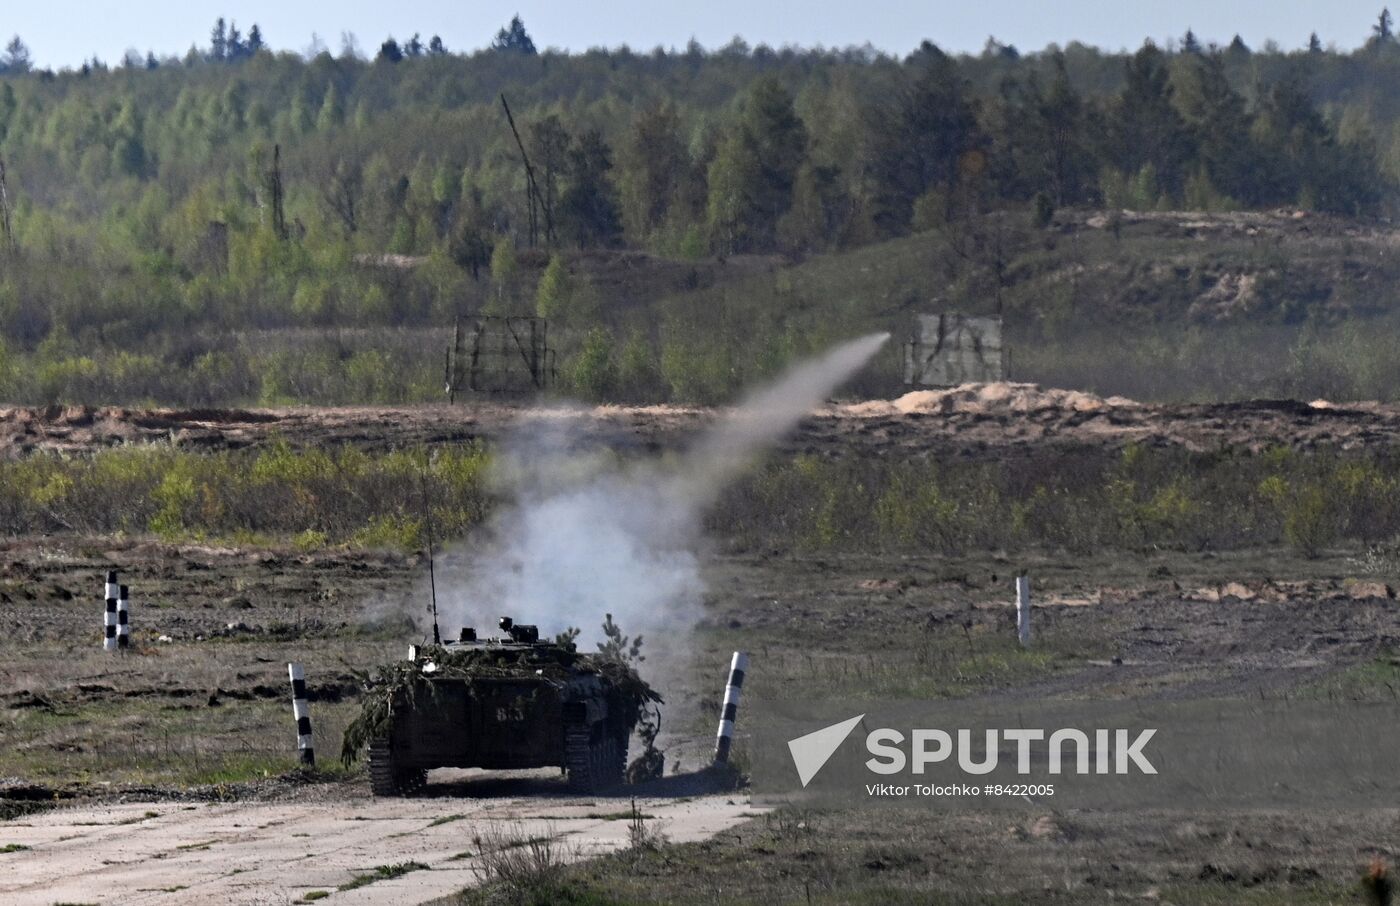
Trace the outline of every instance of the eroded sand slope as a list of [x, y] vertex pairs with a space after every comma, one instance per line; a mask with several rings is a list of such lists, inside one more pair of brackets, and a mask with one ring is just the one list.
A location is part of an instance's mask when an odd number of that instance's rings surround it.
[[[974, 455], [980, 451], [1054, 444], [1118, 446], [1133, 442], [1211, 450], [1226, 446], [1256, 449], [1280, 443], [1301, 448], [1329, 445], [1352, 447], [1400, 442], [1400, 404], [1254, 401], [1209, 404], [1155, 405], [1029, 384], [993, 383], [912, 392], [896, 399], [832, 405], [816, 410], [782, 446], [787, 450], [829, 455], [845, 451], [902, 456], [932, 452]], [[533, 407], [475, 403], [451, 406], [175, 410], [113, 407], [0, 407], [0, 458], [15, 458], [43, 451], [72, 453], [136, 442], [168, 443], [186, 449], [238, 449], [282, 440], [295, 445], [349, 444], [368, 449], [492, 439], [523, 428], [556, 429], [569, 444], [603, 443], [623, 451], [652, 452], [682, 446], [720, 410], [683, 406], [595, 407], [549, 404]]]

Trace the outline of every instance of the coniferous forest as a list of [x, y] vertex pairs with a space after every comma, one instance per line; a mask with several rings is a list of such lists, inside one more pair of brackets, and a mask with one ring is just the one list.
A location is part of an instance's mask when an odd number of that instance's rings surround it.
[[[376, 48], [272, 52], [257, 25], [243, 32], [223, 19], [182, 58], [133, 53], [116, 65], [93, 59], [76, 70], [36, 70], [20, 36], [6, 46], [0, 78], [0, 144], [6, 205], [0, 262], [0, 399], [21, 402], [303, 403], [432, 400], [440, 393], [442, 344], [455, 318], [490, 313], [549, 315], [560, 354], [561, 389], [585, 397], [639, 401], [724, 399], [750, 378], [836, 336], [934, 301], [969, 310], [996, 303], [1053, 251], [1052, 225], [1075, 212], [1294, 211], [1384, 225], [1400, 199], [1400, 46], [1384, 11], [1356, 50], [1324, 49], [1314, 36], [1303, 50], [1206, 44], [1191, 34], [1124, 55], [1075, 44], [1026, 53], [991, 40], [980, 55], [949, 55], [927, 40], [903, 58], [872, 51], [750, 47], [738, 39], [725, 47], [560, 53], [542, 49], [517, 17], [484, 50], [459, 54], [435, 37], [389, 38]], [[831, 298], [793, 289], [793, 273], [834, 256], [855, 255], [878, 274], [884, 247], [927, 258], [927, 288], [899, 298]], [[1322, 321], [1305, 307], [1276, 318], [1295, 325]], [[1054, 340], [1043, 310], [1021, 319]], [[1367, 304], [1385, 310], [1388, 288], [1374, 288]], [[1075, 318], [1100, 320], [1081, 300]]]

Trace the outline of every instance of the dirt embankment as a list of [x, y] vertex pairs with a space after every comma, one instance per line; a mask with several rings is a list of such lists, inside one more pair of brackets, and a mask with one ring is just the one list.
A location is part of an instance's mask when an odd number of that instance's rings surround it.
[[[1400, 441], [1400, 405], [1262, 400], [1207, 404], [1155, 405], [1030, 384], [992, 383], [911, 392], [897, 399], [830, 405], [813, 413], [782, 445], [786, 452], [965, 455], [1049, 444], [1116, 448], [1134, 442], [1205, 450], [1226, 447], [1257, 449], [1269, 446], [1357, 448]], [[216, 450], [255, 447], [282, 440], [297, 446], [351, 445], [370, 450], [420, 444], [441, 444], [498, 439], [522, 427], [552, 430], [579, 447], [604, 444], [623, 451], [652, 453], [681, 446], [724, 410], [677, 406], [571, 406], [553, 403], [533, 407], [487, 403], [449, 406], [240, 409], [140, 409], [117, 407], [0, 407], [0, 458], [15, 459], [38, 452], [78, 453], [131, 443], [166, 443], [185, 449]]]

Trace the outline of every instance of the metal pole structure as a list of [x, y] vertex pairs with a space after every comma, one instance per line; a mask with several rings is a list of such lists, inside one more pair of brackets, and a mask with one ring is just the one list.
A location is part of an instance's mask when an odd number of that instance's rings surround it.
[[301, 664], [289, 663], [288, 667], [293, 693], [293, 707], [297, 730], [297, 743], [300, 765], [307, 767], [315, 767], [313, 736], [303, 668]]
[[714, 758], [715, 765], [728, 763], [743, 681], [748, 668], [748, 654], [741, 652], [733, 653], [721, 716], [717, 733], [717, 740]]
[[1021, 647], [1029, 647], [1031, 643], [1031, 599], [1030, 584], [1028, 576], [1024, 574], [1016, 577], [1016, 604], [1018, 639]]
[[428, 560], [430, 580], [431, 610], [433, 621], [433, 642], [436, 646], [441, 644], [436, 595], [434, 558], [435, 558], [433, 529], [431, 508], [428, 501], [427, 486], [428, 471], [430, 467], [427, 453], [425, 452], [423, 469], [421, 480], [423, 515], [426, 533]]
[[456, 393], [458, 389], [458, 373], [461, 367], [461, 360], [464, 350], [462, 342], [461, 322], [459, 317], [454, 320], [453, 340], [446, 357], [446, 389], [449, 403], [454, 403]]
[[529, 205], [529, 230], [530, 244], [532, 248], [537, 244], [537, 200], [543, 208], [543, 199], [539, 191], [534, 172], [504, 94], [502, 92], [500, 99], [507, 117], [509, 125], [521, 154], [527, 177], [527, 194]]

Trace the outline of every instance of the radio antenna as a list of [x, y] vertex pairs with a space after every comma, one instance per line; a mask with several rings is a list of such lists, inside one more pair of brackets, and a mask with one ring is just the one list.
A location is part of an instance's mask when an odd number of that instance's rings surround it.
[[425, 449], [424, 458], [424, 465], [420, 484], [421, 490], [422, 509], [427, 541], [428, 560], [430, 580], [431, 604], [431, 610], [433, 621], [433, 641], [435, 645], [441, 645], [441, 639], [438, 618], [435, 578], [433, 525], [430, 506], [428, 502], [427, 485], [429, 466], [429, 455]]

